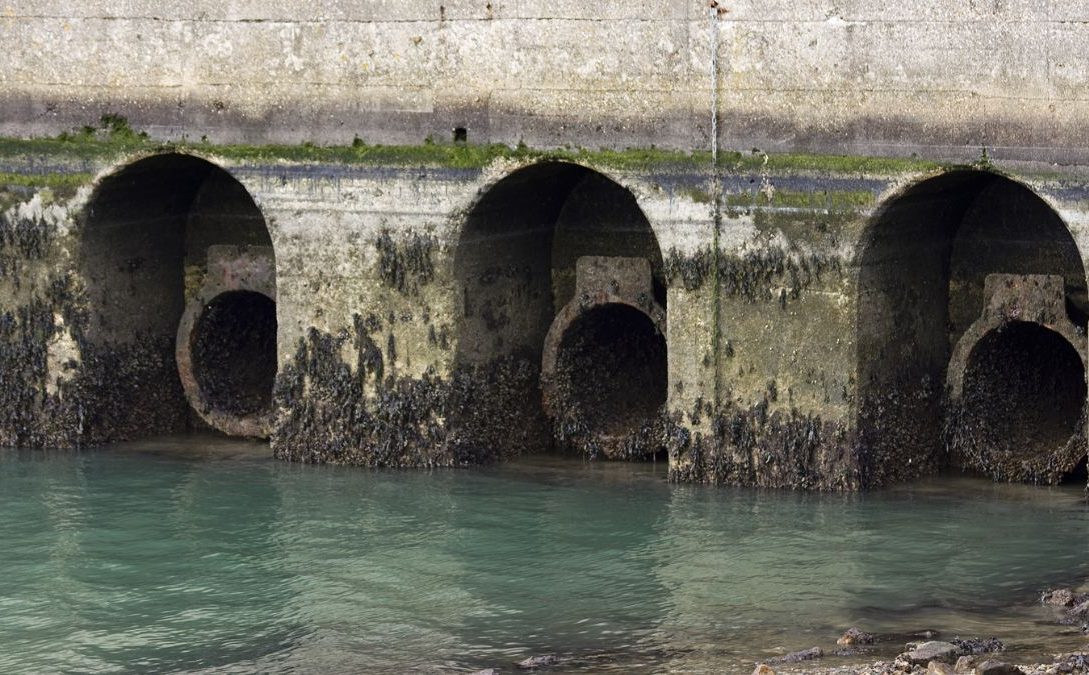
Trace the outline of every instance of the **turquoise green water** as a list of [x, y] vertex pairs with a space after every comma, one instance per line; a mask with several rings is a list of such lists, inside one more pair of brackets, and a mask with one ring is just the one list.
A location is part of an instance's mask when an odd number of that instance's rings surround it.
[[259, 456], [260, 446], [189, 439], [73, 453], [0, 452], [0, 672], [444, 672], [510, 665], [532, 654], [555, 653], [569, 659], [563, 670], [750, 672], [754, 660], [819, 644], [828, 649], [847, 626], [898, 634], [931, 627], [947, 635], [999, 635], [1021, 656], [1080, 647], [1077, 631], [1059, 627], [1035, 599], [1046, 586], [1074, 583], [1089, 576], [1089, 516], [1080, 490], [999, 486], [967, 479], [941, 479], [882, 493], [845, 496], [668, 485], [664, 467], [539, 459], [470, 471], [390, 472], [283, 464]]

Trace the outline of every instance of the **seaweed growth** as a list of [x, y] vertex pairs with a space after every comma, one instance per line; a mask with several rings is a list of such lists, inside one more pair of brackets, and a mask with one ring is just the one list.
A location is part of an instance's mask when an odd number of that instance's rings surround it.
[[56, 235], [56, 226], [39, 216], [31, 218], [19, 217], [0, 211], [0, 277], [9, 281], [15, 289], [21, 288], [26, 264], [44, 259], [53, 243]]
[[[862, 482], [867, 488], [879, 487], [936, 473], [943, 460], [939, 455], [941, 429], [936, 425], [920, 423], [920, 420], [940, 419], [941, 383], [935, 378], [929, 377], [908, 365], [901, 365], [888, 368], [888, 375], [880, 387], [869, 386], [870, 393], [859, 402], [857, 423]], [[883, 351], [880, 358], [886, 358]]]
[[5, 255], [16, 256], [24, 260], [36, 261], [44, 258], [56, 235], [56, 227], [41, 217], [30, 218], [10, 217], [4, 213], [0, 213], [0, 249]]
[[[823, 280], [826, 275], [843, 273], [843, 262], [838, 256], [814, 252], [807, 253], [794, 246], [788, 248], [773, 246], [736, 255], [720, 254], [717, 263], [717, 274], [721, 291], [725, 296], [740, 298], [750, 302], [788, 299], [795, 300], [807, 289]], [[698, 290], [713, 279], [716, 268], [715, 256], [710, 248], [705, 247], [691, 255], [684, 255], [675, 249], [670, 249], [665, 261], [665, 273], [668, 280], [690, 291]]]
[[667, 372], [665, 340], [646, 314], [625, 305], [609, 305], [588, 311], [568, 329], [559, 346], [556, 369], [549, 379], [551, 386], [547, 389], [554, 438], [561, 449], [586, 455], [590, 458], [641, 459], [653, 457], [662, 451], [661, 413], [666, 402]]
[[216, 409], [240, 416], [263, 413], [269, 409], [276, 370], [276, 318], [274, 301], [262, 294], [248, 291], [235, 291], [222, 294], [207, 305], [196, 325], [193, 337], [194, 374], [207, 402]]
[[1016, 322], [985, 335], [973, 351], [965, 375], [963, 398], [947, 403], [946, 440], [952, 463], [962, 469], [985, 474], [996, 480], [1020, 481], [1041, 484], [1057, 484], [1067, 475], [1073, 473], [1086, 456], [1086, 380], [1080, 356], [1062, 336], [1032, 323]]
[[[56, 396], [49, 393], [49, 344], [57, 329], [56, 323], [64, 313], [63, 306], [70, 298], [68, 277], [50, 277], [44, 290], [38, 288], [38, 275], [32, 272], [32, 266], [47, 258], [55, 239], [56, 227], [40, 217], [26, 218], [9, 211], [0, 215], [0, 290], [9, 291], [11, 306], [0, 314], [0, 445], [15, 446], [67, 445], [67, 418], [46, 413], [57, 406]], [[19, 302], [20, 290], [29, 291], [27, 300]], [[74, 369], [78, 364], [68, 363], [62, 365], [67, 370]]]
[[76, 431], [67, 445], [94, 445], [108, 442], [184, 432], [190, 428], [189, 411], [176, 370], [173, 339], [139, 335], [125, 344], [102, 346], [84, 343], [78, 374], [61, 387], [60, 406], [69, 421], [65, 426]]
[[[8, 446], [72, 447], [185, 430], [188, 424], [187, 407], [174, 371], [173, 342], [139, 335], [121, 345], [96, 345], [86, 338], [87, 313], [86, 298], [70, 274], [51, 277], [37, 298], [0, 316], [0, 444]], [[50, 344], [63, 329], [73, 342], [75, 351], [63, 362], [50, 363]]]
[[54, 311], [60, 316], [76, 347], [80, 361], [68, 364], [69, 376], [59, 382], [56, 395], [48, 399], [42, 420], [58, 440], [49, 444], [63, 446], [93, 445], [114, 441], [181, 432], [189, 428], [188, 408], [177, 374], [174, 355], [174, 339], [138, 331], [122, 343], [99, 343], [88, 338], [90, 315], [85, 290], [69, 275], [53, 280], [48, 293]]
[[674, 285], [679, 285], [688, 291], [694, 291], [700, 289], [712, 276], [715, 265], [715, 257], [711, 247], [703, 247], [691, 255], [684, 255], [675, 248], [670, 249], [664, 261], [664, 273], [667, 280]]
[[[333, 335], [313, 328], [299, 343], [293, 360], [282, 368], [275, 384], [274, 405], [279, 412], [272, 440], [274, 456], [292, 461], [362, 465], [377, 467], [421, 467], [460, 466], [496, 460], [540, 448], [543, 424], [532, 417], [537, 379], [533, 362], [524, 355], [513, 355], [486, 365], [458, 368], [447, 381], [429, 374], [419, 379], [389, 375], [382, 351], [369, 333], [369, 322], [356, 315], [352, 328]], [[344, 345], [350, 345], [356, 356], [354, 367], [344, 362], [341, 356]]]
[[383, 284], [406, 295], [417, 295], [421, 287], [430, 283], [434, 279], [435, 270], [431, 256], [436, 244], [434, 237], [414, 232], [401, 243], [395, 241], [389, 229], [382, 229], [374, 244], [378, 254], [378, 275]]
[[769, 399], [765, 399], [747, 409], [733, 401], [716, 411], [708, 404], [698, 403], [693, 415], [706, 418], [710, 424], [710, 433], [680, 431], [673, 434], [674, 441], [671, 451], [670, 477], [673, 481], [799, 489], [838, 490], [858, 490], [861, 486], [858, 458], [852, 436], [843, 424], [824, 420], [817, 416], [804, 414], [794, 410], [769, 412]]
[[498, 460], [547, 450], [550, 446], [547, 422], [542, 409], [538, 373], [538, 359], [528, 350], [521, 350], [484, 364], [458, 366], [450, 380], [447, 402], [448, 420], [447, 444], [458, 464]]
[[54, 329], [52, 311], [44, 302], [37, 300], [27, 305], [0, 314], [0, 444], [9, 447], [41, 444], [46, 439], [39, 428], [40, 422], [39, 412], [45, 392], [46, 366], [46, 344]]

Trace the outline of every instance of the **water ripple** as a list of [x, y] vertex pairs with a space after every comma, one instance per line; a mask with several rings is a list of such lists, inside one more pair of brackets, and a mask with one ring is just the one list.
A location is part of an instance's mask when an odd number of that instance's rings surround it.
[[240, 456], [219, 462], [204, 456], [101, 451], [89, 453], [0, 453], [0, 645], [0, 672], [432, 672], [500, 666], [540, 653], [565, 654], [572, 669], [593, 671], [730, 670], [762, 654], [833, 640], [838, 630], [861, 621], [874, 630], [896, 631], [941, 624], [1035, 633], [1026, 640], [1049, 645], [1036, 610], [1008, 611], [1011, 602], [1030, 607], [1039, 589], [1085, 576], [1089, 520], [1079, 493], [947, 479], [869, 495], [819, 495], [667, 485], [661, 467], [610, 465], [543, 459], [470, 471], [411, 473], [291, 466]]

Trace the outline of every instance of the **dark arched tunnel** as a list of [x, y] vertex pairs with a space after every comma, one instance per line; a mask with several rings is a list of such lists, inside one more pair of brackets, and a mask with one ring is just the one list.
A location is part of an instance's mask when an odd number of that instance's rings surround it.
[[[944, 395], [953, 350], [972, 325], [989, 309], [986, 280], [992, 275], [1058, 278], [1062, 309], [1054, 319], [1084, 330], [1089, 307], [1085, 271], [1077, 245], [1064, 221], [1043, 198], [1027, 186], [991, 171], [958, 169], [919, 181], [892, 198], [878, 211], [863, 238], [858, 260], [859, 274], [857, 329], [858, 399], [856, 409], [863, 484], [875, 487], [929, 474], [950, 464], [1002, 480], [1041, 481], [1039, 467], [1014, 470], [1014, 465], [979, 464], [958, 453], [954, 444], [977, 432], [957, 426], [983, 424], [981, 418], [950, 407]], [[989, 397], [998, 410], [1024, 409], [1025, 397], [1043, 371], [1061, 379], [1054, 390], [1038, 392], [1056, 403], [1037, 420], [1020, 419], [1048, 436], [1047, 444], [1062, 436], [1046, 416], [1059, 416], [1068, 439], [1072, 416], [1082, 408], [1084, 388], [1080, 362], [1060, 371], [1040, 355], [1053, 349], [1049, 339], [1026, 328], [1014, 330], [977, 354], [974, 395]], [[1010, 418], [994, 415], [995, 429], [1010, 429]], [[1003, 370], [993, 360], [1000, 351], [1011, 361]], [[1034, 363], [1044, 370], [1036, 372], [1021, 371]], [[1001, 441], [1001, 432], [986, 432]]]
[[[271, 239], [264, 216], [247, 190], [229, 171], [193, 155], [169, 152], [136, 160], [101, 180], [86, 207], [79, 253], [79, 268], [89, 308], [84, 347], [95, 392], [87, 407], [87, 436], [97, 442], [139, 438], [206, 428], [202, 409], [210, 405], [243, 417], [250, 411], [269, 408], [276, 365], [275, 301], [261, 294], [217, 296], [209, 288], [222, 288], [225, 279], [247, 279], [275, 295], [275, 267]], [[192, 307], [201, 309], [193, 344], [196, 348], [192, 378], [198, 381], [203, 401], [198, 406], [188, 392], [176, 351], [180, 324]], [[212, 425], [233, 434], [227, 427]]]
[[[574, 451], [579, 442], [572, 433], [559, 433], [543, 412], [541, 366], [546, 337], [558, 315], [572, 302], [579, 302], [579, 260], [596, 257], [646, 261], [646, 299], [664, 311], [667, 303], [662, 255], [654, 231], [631, 191], [597, 171], [569, 162], [546, 161], [515, 170], [485, 191], [467, 215], [457, 246], [454, 267], [462, 296], [455, 355], [458, 371], [494, 394], [486, 397], [487, 414], [480, 414], [480, 405], [471, 407], [474, 413], [451, 416], [452, 434], [472, 446], [493, 446], [500, 456], [547, 451], [558, 444]], [[576, 422], [570, 414], [561, 428], [612, 434], [619, 429], [631, 429], [640, 415], [649, 414], [643, 422], [653, 421], [666, 393], [664, 337], [657, 335], [660, 345], [642, 337], [639, 345], [617, 346], [615, 320], [642, 334], [645, 328], [653, 334], [653, 325], [645, 315], [632, 317], [621, 310], [609, 310], [601, 314], [593, 313], [570, 340], [580, 346], [565, 352], [586, 369], [569, 371], [568, 387], [581, 408], [591, 405], [599, 412], [610, 406], [593, 403], [595, 397], [618, 398], [623, 389], [610, 384], [614, 378], [656, 381], [653, 388], [633, 394], [643, 398], [653, 392], [654, 402], [617, 400], [612, 422], [599, 416]], [[618, 456], [610, 452], [596, 452], [594, 442], [584, 443], [576, 450], [588, 456]], [[656, 375], [635, 375], [622, 369], [649, 358], [644, 370]], [[603, 376], [605, 363], [615, 364], [608, 377]], [[511, 427], [519, 429], [517, 435], [501, 431]], [[599, 318], [607, 318], [606, 325], [596, 325]]]

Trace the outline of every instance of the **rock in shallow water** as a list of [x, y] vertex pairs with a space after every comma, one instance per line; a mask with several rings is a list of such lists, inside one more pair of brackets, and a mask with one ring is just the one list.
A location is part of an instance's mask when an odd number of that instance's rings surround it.
[[1024, 671], [1017, 667], [1006, 663], [993, 660], [988, 660], [975, 667], [973, 673], [976, 675], [1024, 675]]
[[1070, 624], [1075, 624], [1089, 619], [1089, 600], [1085, 600], [1075, 605], [1067, 611], [1066, 616], [1059, 623]]
[[1068, 589], [1057, 589], [1048, 592], [1043, 595], [1041, 599], [1044, 604], [1056, 606], [1069, 607], [1073, 605], [1075, 601], [1074, 593]]
[[842, 646], [857, 645], [866, 645], [873, 644], [874, 640], [874, 636], [855, 627], [851, 627], [837, 640], [837, 644]]
[[973, 638], [965, 639], [955, 638], [950, 642], [957, 646], [961, 655], [973, 655], [998, 652], [1004, 651], [1004, 645], [1003, 641], [993, 638]]
[[1057, 655], [1054, 662], [1046, 672], [1051, 673], [1084, 673], [1089, 672], [1089, 653], [1081, 652]]
[[558, 664], [560, 660], [557, 656], [549, 654], [530, 657], [518, 663], [518, 667], [524, 669], [533, 669], [551, 666]]
[[816, 659], [824, 656], [823, 650], [819, 647], [811, 647], [811, 648], [787, 654], [783, 656], [767, 660], [771, 664], [779, 664], [794, 663]]
[[938, 641], [929, 641], [917, 645], [903, 656], [912, 664], [923, 666], [928, 664], [931, 660], [951, 663], [961, 653], [956, 645], [948, 642]]
[[872, 647], [866, 646], [852, 646], [835, 649], [831, 653], [832, 656], [841, 657], [856, 657], [870, 655], [875, 651]]

